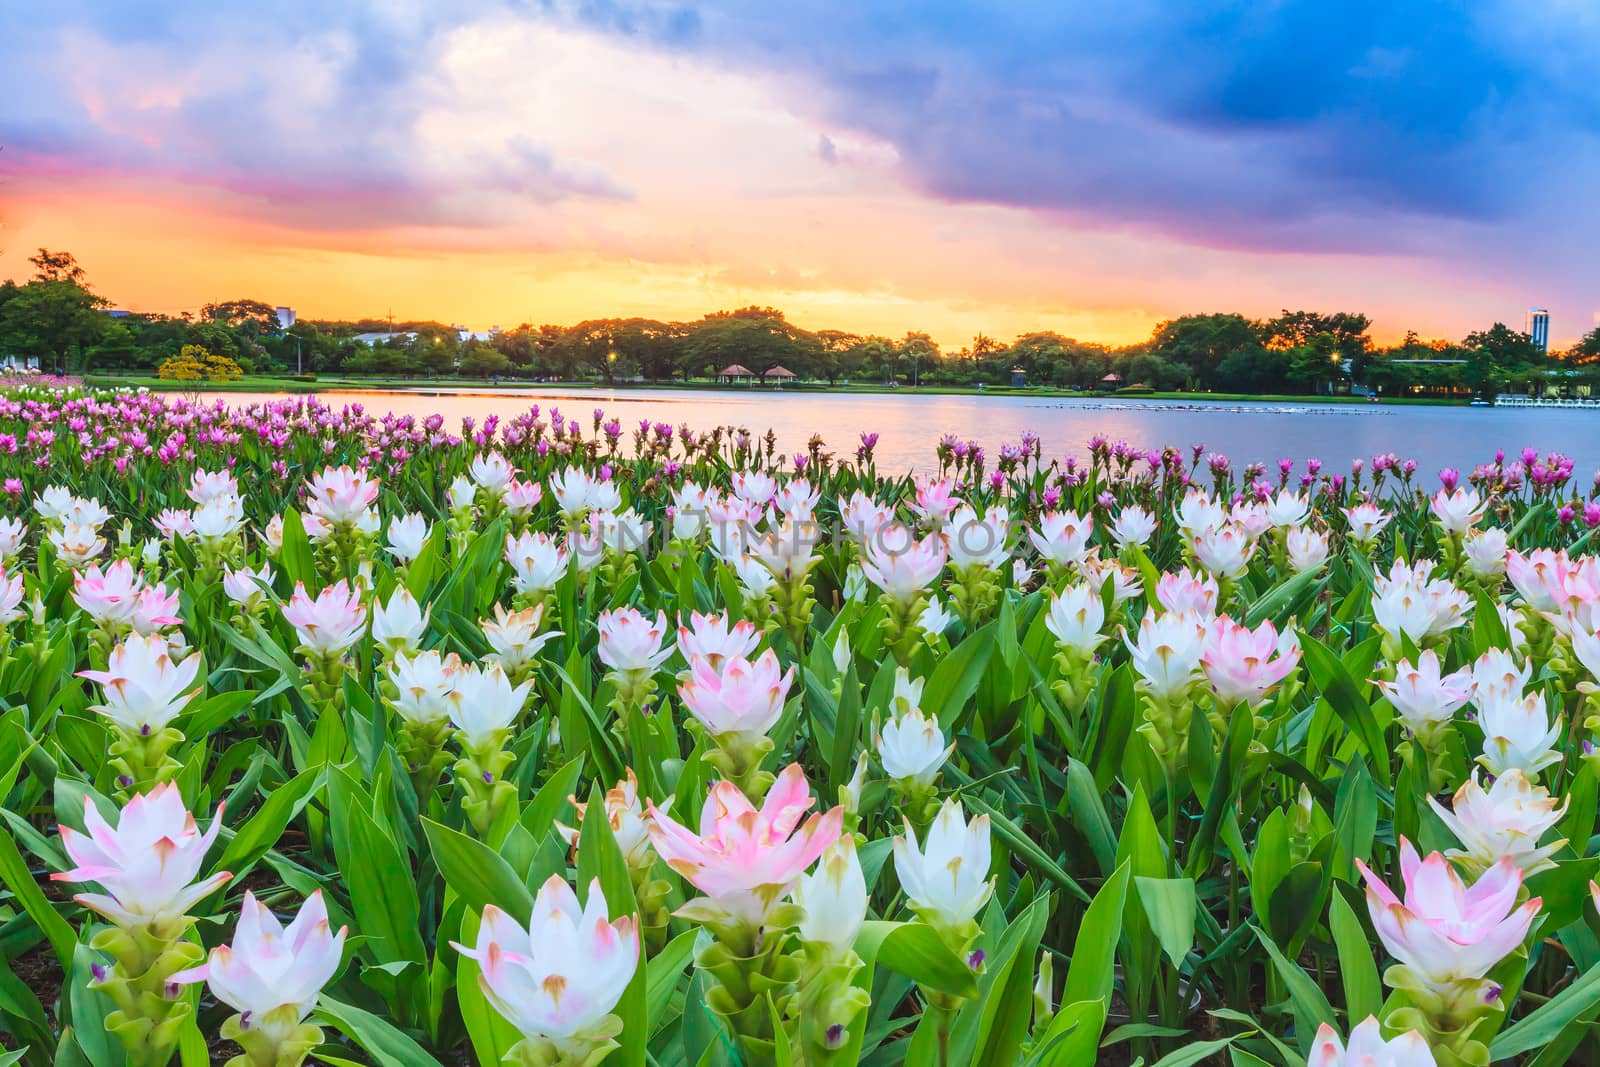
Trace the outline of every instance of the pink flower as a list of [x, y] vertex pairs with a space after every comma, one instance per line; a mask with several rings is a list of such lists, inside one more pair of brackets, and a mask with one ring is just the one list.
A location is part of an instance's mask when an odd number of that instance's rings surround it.
[[1315, 1036], [1306, 1067], [1436, 1067], [1436, 1061], [1426, 1040], [1415, 1029], [1385, 1042], [1377, 1017], [1370, 1016], [1351, 1031], [1348, 1047], [1340, 1041], [1336, 1030], [1328, 1023], [1321, 1024]]
[[1220, 590], [1217, 581], [1208, 575], [1196, 575], [1185, 567], [1175, 572], [1163, 574], [1159, 579], [1155, 593], [1157, 602], [1168, 612], [1193, 615], [1203, 619], [1214, 616]]
[[588, 1062], [587, 1051], [613, 1034], [616, 1021], [607, 1018], [616, 1006], [637, 969], [640, 946], [636, 918], [630, 914], [610, 921], [607, 901], [597, 878], [590, 883], [587, 907], [580, 907], [576, 894], [560, 875], [552, 875], [538, 893], [527, 930], [493, 904], [484, 908], [475, 949], [452, 943], [456, 950], [479, 964], [479, 986], [490, 1003], [527, 1038], [550, 1040], [566, 1055], [562, 1062]]
[[1511, 856], [1502, 857], [1469, 888], [1441, 853], [1433, 852], [1423, 861], [1409, 841], [1402, 838], [1400, 851], [1404, 894], [1403, 901], [1361, 861], [1356, 861], [1366, 881], [1369, 912], [1384, 947], [1422, 981], [1442, 993], [1457, 983], [1478, 980], [1522, 943], [1543, 901], [1535, 897], [1519, 907], [1515, 903], [1524, 877]]
[[313, 892], [286, 929], [274, 914], [247, 890], [231, 946], [222, 944], [212, 950], [206, 964], [174, 974], [169, 982], [175, 987], [205, 980], [215, 996], [245, 1017], [242, 1026], [265, 1032], [274, 1043], [282, 1043], [315, 1007], [319, 993], [338, 969], [347, 932], [346, 926], [333, 933], [320, 891]]
[[596, 620], [599, 632], [598, 657], [608, 667], [617, 671], [637, 671], [654, 672], [671, 654], [672, 646], [662, 644], [668, 627], [665, 613], [659, 611], [654, 621], [649, 620], [634, 608], [626, 607], [602, 613]]
[[866, 577], [892, 600], [904, 604], [912, 603], [921, 592], [938, 577], [945, 564], [946, 554], [942, 539], [936, 534], [931, 534], [896, 551], [875, 539], [868, 543], [861, 566]]
[[289, 601], [282, 609], [284, 618], [293, 626], [303, 646], [311, 653], [326, 657], [336, 656], [354, 645], [361, 637], [367, 622], [367, 610], [358, 593], [342, 580], [321, 591], [315, 600], [311, 599], [302, 583], [297, 583]]
[[720, 666], [698, 656], [691, 658], [689, 676], [680, 686], [679, 692], [686, 708], [715, 736], [737, 734], [753, 741], [764, 737], [782, 715], [786, 696], [794, 676], [794, 667], [785, 674], [773, 650], [769, 649], [753, 662], [740, 656], [724, 659]]
[[143, 575], [126, 560], [118, 560], [103, 570], [97, 565], [92, 565], [74, 576], [73, 599], [90, 617], [103, 626], [110, 624], [128, 624], [137, 609], [138, 595], [145, 588]]
[[1089, 552], [1094, 526], [1093, 516], [1081, 516], [1074, 512], [1059, 512], [1051, 511], [1040, 517], [1038, 528], [1029, 531], [1029, 538], [1042, 558], [1052, 563], [1068, 566], [1080, 563]]
[[955, 494], [955, 481], [949, 477], [935, 480], [918, 480], [915, 499], [910, 505], [912, 510], [929, 524], [935, 526], [943, 524], [962, 501]]
[[1268, 692], [1297, 668], [1301, 653], [1297, 638], [1290, 628], [1278, 634], [1270, 621], [1264, 621], [1253, 631], [1224, 616], [1207, 626], [1204, 652], [1201, 656], [1201, 664], [1214, 692], [1222, 703], [1229, 706], [1243, 702], [1253, 707], [1261, 702]]
[[379, 482], [363, 473], [352, 470], [347, 464], [336, 469], [326, 468], [312, 479], [308, 487], [309, 499], [307, 507], [311, 513], [332, 525], [353, 525], [362, 520], [367, 510], [377, 499], [379, 492]]
[[843, 816], [842, 808], [813, 814], [801, 825], [801, 819], [814, 802], [800, 764], [792, 764], [781, 773], [768, 792], [759, 812], [732, 781], [720, 780], [712, 788], [702, 810], [700, 834], [692, 833], [650, 803], [650, 835], [661, 858], [732, 917], [759, 925], [773, 904], [788, 893], [801, 874], [840, 836]]
[[184, 805], [177, 787], [169, 782], [132, 798], [122, 810], [115, 829], [106, 822], [90, 798], [84, 798], [85, 834], [61, 825], [61, 841], [75, 868], [50, 875], [54, 881], [99, 883], [105, 894], [77, 894], [74, 899], [123, 927], [141, 927], [165, 920], [186, 923], [186, 911], [232, 876], [224, 871], [195, 883], [208, 850], [221, 828], [221, 805], [208, 831], [202, 834]]
[[727, 615], [703, 615], [695, 611], [691, 616], [692, 626], [679, 625], [677, 647], [685, 662], [692, 662], [697, 656], [707, 660], [717, 668], [724, 659], [748, 658], [759, 645], [760, 633], [750, 621], [741, 619], [731, 624]]
[[1395, 682], [1381, 681], [1376, 683], [1387, 695], [1391, 704], [1414, 734], [1425, 738], [1452, 718], [1455, 712], [1466, 704], [1472, 693], [1472, 675], [1464, 669], [1443, 676], [1438, 656], [1431, 650], [1422, 651], [1415, 666], [1403, 660], [1396, 665], [1396, 678]]

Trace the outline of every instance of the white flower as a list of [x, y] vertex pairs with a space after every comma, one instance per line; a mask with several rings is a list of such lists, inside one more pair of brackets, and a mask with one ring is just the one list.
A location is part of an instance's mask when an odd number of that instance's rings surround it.
[[1310, 514], [1310, 505], [1303, 495], [1292, 493], [1286, 489], [1280, 491], [1266, 506], [1266, 515], [1272, 526], [1280, 528], [1303, 526]]
[[92, 707], [128, 732], [144, 736], [159, 732], [173, 721], [199, 690], [193, 687], [200, 665], [200, 657], [192, 655], [175, 664], [170, 657], [167, 640], [159, 635], [143, 636], [131, 635], [116, 645], [110, 652], [106, 671], [80, 671], [78, 676], [100, 683], [105, 703]]
[[954, 749], [954, 743], [946, 745], [945, 737], [936, 720], [923, 714], [918, 708], [913, 707], [885, 723], [877, 740], [878, 754], [886, 775], [892, 779], [926, 785], [931, 784]]
[[514, 571], [513, 588], [519, 594], [538, 595], [552, 590], [565, 574], [571, 561], [570, 551], [544, 533], [527, 532], [516, 538], [507, 535], [505, 557]]
[[536, 665], [539, 651], [560, 633], [556, 631], [541, 633], [543, 606], [538, 604], [518, 612], [510, 612], [502, 605], [496, 604], [493, 619], [480, 619], [480, 626], [496, 657], [508, 674], [516, 675]]
[[212, 497], [194, 509], [191, 519], [192, 535], [203, 543], [216, 545], [237, 533], [245, 524], [242, 501], [236, 496], [221, 495]]
[[264, 602], [268, 597], [261, 587], [264, 583], [269, 589], [275, 576], [269, 564], [263, 564], [258, 570], [247, 567], [225, 571], [223, 579], [223, 588], [230, 601], [248, 610], [252, 610]]
[[1465, 562], [1470, 573], [1482, 577], [1495, 577], [1505, 573], [1508, 548], [1507, 532], [1498, 527], [1487, 527], [1468, 537], [1463, 544]]
[[937, 595], [936, 595], [931, 597], [918, 616], [917, 626], [922, 633], [930, 637], [941, 636], [955, 620]]
[[602, 613], [597, 619], [599, 638], [597, 653], [602, 663], [613, 670], [654, 672], [671, 654], [674, 646], [662, 643], [668, 629], [665, 613], [659, 610], [654, 620], [650, 620], [630, 606]]
[[419, 513], [410, 513], [391, 522], [387, 530], [388, 550], [398, 563], [409, 563], [417, 558], [428, 538], [430, 531], [430, 526], [426, 518]]
[[1112, 537], [1120, 547], [1141, 546], [1147, 544], [1157, 528], [1157, 519], [1141, 507], [1130, 505], [1123, 508], [1118, 514], [1111, 528]]
[[1186, 694], [1198, 677], [1201, 656], [1204, 650], [1205, 626], [1196, 616], [1169, 612], [1158, 615], [1148, 610], [1141, 622], [1136, 641], [1130, 641], [1124, 631], [1124, 642], [1130, 650], [1133, 666], [1145, 689], [1158, 700], [1169, 700]]
[[958, 569], [970, 566], [996, 570], [1003, 566], [1010, 554], [1009, 544], [1010, 518], [1008, 510], [1002, 506], [991, 506], [982, 517], [970, 506], [962, 505], [950, 517], [943, 530], [950, 563]]
[[502, 495], [515, 476], [518, 470], [498, 451], [474, 457], [469, 466], [469, 472], [472, 479], [478, 486], [496, 496]]
[[890, 599], [902, 604], [910, 604], [936, 578], [944, 567], [946, 555], [942, 539], [938, 534], [930, 534], [919, 541], [913, 542], [898, 551], [892, 550], [876, 539], [868, 543], [862, 563], [862, 569], [868, 580]]
[[532, 687], [531, 680], [513, 688], [499, 663], [491, 662], [481, 667], [463, 665], [456, 669], [453, 688], [447, 700], [448, 717], [460, 734], [465, 747], [475, 750], [499, 745], [502, 732], [509, 728], [526, 703]]
[[1552, 726], [1549, 719], [1544, 696], [1536, 691], [1518, 700], [1498, 691], [1476, 699], [1479, 723], [1484, 733], [1484, 750], [1478, 761], [1494, 775], [1502, 775], [1513, 769], [1519, 769], [1529, 776], [1536, 776], [1540, 770], [1562, 760], [1558, 747], [1561, 734], [1559, 718]]
[[392, 652], [397, 650], [414, 651], [420, 644], [426, 632], [429, 612], [423, 609], [404, 585], [395, 588], [387, 603], [375, 606], [372, 616], [372, 635], [376, 643]]
[[852, 835], [844, 835], [822, 855], [812, 874], [801, 876], [792, 893], [793, 901], [803, 909], [804, 914], [798, 925], [799, 937], [806, 943], [828, 945], [835, 953], [842, 954], [851, 950], [864, 921], [868, 904], [867, 889]]
[[1244, 573], [1255, 551], [1255, 543], [1244, 526], [1236, 523], [1230, 523], [1194, 534], [1191, 545], [1196, 561], [1209, 573], [1220, 579], [1233, 579]]
[[919, 847], [915, 831], [907, 821], [905, 835], [894, 838], [892, 846], [896, 872], [912, 907], [931, 922], [948, 928], [959, 927], [971, 922], [993, 891], [993, 880], [988, 877], [991, 859], [989, 818], [981, 814], [968, 825], [961, 807], [954, 799], [947, 799], [928, 831], [926, 843]]
[[1475, 873], [1486, 870], [1504, 856], [1510, 856], [1526, 876], [1556, 866], [1549, 856], [1566, 842], [1562, 839], [1541, 847], [1538, 841], [1563, 817], [1568, 803], [1559, 804], [1545, 789], [1535, 786], [1519, 768], [1513, 768], [1495, 779], [1487, 791], [1480, 785], [1476, 773], [1455, 793], [1450, 811], [1432, 797], [1427, 798], [1437, 814], [1465, 848], [1447, 853]]
[[1089, 655], [1105, 638], [1101, 632], [1106, 618], [1103, 600], [1099, 592], [1088, 585], [1081, 583], [1069, 586], [1058, 595], [1051, 595], [1045, 623], [1061, 647]]
[[1081, 562], [1089, 552], [1094, 524], [1092, 516], [1081, 516], [1072, 511], [1062, 512], [1052, 511], [1040, 516], [1038, 528], [1029, 531], [1030, 539], [1042, 558], [1057, 565], [1070, 566]]
[[1290, 529], [1286, 536], [1286, 547], [1287, 557], [1291, 567], [1296, 573], [1319, 570], [1327, 560], [1329, 553], [1329, 540], [1327, 534], [1308, 527], [1303, 526]]
[[1444, 532], [1454, 534], [1463, 534], [1472, 528], [1483, 516], [1485, 507], [1477, 491], [1466, 487], [1459, 487], [1452, 494], [1442, 489], [1430, 500], [1430, 508]]
[[1378, 1019], [1370, 1016], [1351, 1031], [1348, 1048], [1341, 1042], [1334, 1027], [1325, 1022], [1319, 1025], [1306, 1067], [1438, 1067], [1428, 1042], [1414, 1029], [1385, 1042]]

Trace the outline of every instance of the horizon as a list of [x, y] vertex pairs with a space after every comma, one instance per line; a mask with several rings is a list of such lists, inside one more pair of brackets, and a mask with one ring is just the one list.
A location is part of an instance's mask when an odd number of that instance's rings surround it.
[[1582, 189], [1600, 154], [1600, 93], [1580, 61], [1600, 43], [1600, 14], [1563, 3], [1478, 5], [1471, 11], [1369, 4], [1371, 19], [1309, 3], [1248, 12], [1146, 2], [1108, 16], [1043, 7], [980, 15], [952, 5], [889, 16], [864, 7], [746, 11], [736, 5], [558, 4], [536, 14], [491, 1], [394, 13], [381, 4], [327, 12], [288, 0], [242, 12], [181, 3], [135, 12], [124, 5], [8, 12], [0, 84], [12, 105], [0, 128], [0, 277], [24, 279], [37, 246], [73, 252], [96, 289], [123, 310], [171, 314], [230, 298], [260, 298], [310, 319], [409, 318], [486, 328], [631, 316], [681, 321], [747, 305], [776, 306], [799, 326], [897, 337], [924, 330], [946, 348], [1044, 330], [1117, 347], [1146, 339], [1158, 321], [1207, 310], [1267, 318], [1288, 307], [1368, 313], [1379, 344], [1405, 335], [1457, 338], [1497, 321], [1521, 330], [1529, 307], [1550, 309], [1552, 348], [1565, 348], [1600, 323], [1590, 251], [1600, 238], [1600, 211]]

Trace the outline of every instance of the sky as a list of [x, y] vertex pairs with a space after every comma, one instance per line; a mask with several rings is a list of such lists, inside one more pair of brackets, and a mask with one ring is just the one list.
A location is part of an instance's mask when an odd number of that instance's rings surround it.
[[81, 1], [0, 7], [0, 277], [25, 277], [37, 246], [73, 251], [99, 291], [123, 308], [172, 313], [239, 296], [295, 307], [302, 317], [422, 317], [482, 328], [636, 315], [676, 320], [754, 303], [781, 307], [799, 325], [897, 336], [925, 329], [948, 348], [1040, 329], [1116, 344], [1143, 339], [1159, 321], [1191, 311], [1227, 310], [1268, 317], [1284, 307], [1367, 312], [1378, 337], [1453, 337], [1548, 306], [1557, 346], [1600, 324], [1600, 77], [1600, 6], [1589, 0], [1155, 2], [635, 2], [628, 0]]

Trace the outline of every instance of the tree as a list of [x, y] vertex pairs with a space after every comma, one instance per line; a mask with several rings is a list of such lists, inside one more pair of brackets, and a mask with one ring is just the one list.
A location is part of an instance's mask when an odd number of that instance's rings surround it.
[[1597, 326], [1582, 338], [1568, 353], [1568, 359], [1581, 363], [1586, 363], [1600, 360], [1600, 326]]
[[188, 381], [226, 381], [235, 380], [243, 376], [243, 370], [228, 356], [212, 353], [197, 345], [185, 345], [177, 355], [163, 362], [157, 369], [157, 376], [165, 380]]
[[87, 289], [84, 283], [86, 273], [71, 253], [63, 251], [53, 251], [40, 247], [35, 255], [29, 257], [28, 262], [37, 269], [33, 280], [41, 282], [70, 282]]
[[223, 302], [206, 304], [201, 308], [200, 315], [202, 319], [236, 330], [243, 330], [252, 338], [280, 332], [280, 325], [275, 307], [258, 300], [248, 299], [237, 299]]
[[779, 364], [802, 376], [816, 374], [822, 355], [822, 345], [816, 336], [787, 322], [782, 312], [771, 307], [752, 307], [713, 313], [694, 323], [686, 324], [682, 345], [682, 358], [692, 374], [713, 374], [723, 366], [734, 363], [744, 364], [759, 374]]
[[1149, 350], [1170, 362], [1186, 366], [1190, 375], [1200, 386], [1208, 388], [1216, 383], [1218, 369], [1228, 357], [1241, 352], [1251, 354], [1262, 347], [1261, 325], [1236, 313], [1185, 315], [1158, 325], [1148, 345]]
[[61, 373], [66, 371], [70, 356], [97, 341], [109, 320], [95, 311], [101, 300], [71, 280], [32, 281], [19, 288], [0, 314], [0, 343], [10, 353], [38, 360], [41, 368], [52, 367]]
[[460, 362], [461, 373], [466, 376], [486, 378], [507, 373], [512, 369], [511, 361], [491, 345], [482, 343], [475, 343], [468, 346], [463, 353]]

